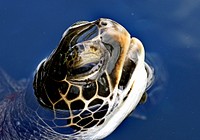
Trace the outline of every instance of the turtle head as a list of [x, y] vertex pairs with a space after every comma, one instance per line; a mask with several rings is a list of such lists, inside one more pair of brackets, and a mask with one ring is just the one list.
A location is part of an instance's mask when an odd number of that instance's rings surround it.
[[130, 43], [130, 36], [126, 29], [116, 22], [109, 19], [101, 18], [91, 22], [84, 21], [75, 23], [71, 26], [65, 31], [57, 48], [52, 52], [50, 56], [45, 59], [38, 67], [35, 74], [34, 82], [34, 86], [35, 94], [41, 104], [49, 108], [53, 108], [54, 102], [58, 101], [61, 97], [60, 92], [64, 94], [68, 92], [68, 90], [61, 90], [66, 89], [71, 85], [82, 86], [86, 84], [91, 83], [98, 80], [105, 72], [109, 74], [111, 81], [111, 85], [117, 85], [119, 82], [124, 60]]
[[[145, 55], [142, 43], [137, 38], [131, 38], [126, 29], [116, 22], [109, 19], [101, 18], [97, 20], [90, 22], [85, 21], [77, 22], [71, 26], [65, 31], [57, 48], [52, 52], [50, 56], [43, 60], [39, 65], [36, 71], [33, 84], [35, 95], [39, 103], [41, 108], [45, 110], [47, 106], [54, 118], [49, 122], [57, 127], [52, 128], [57, 132], [68, 127], [72, 129], [73, 136], [78, 135], [85, 139], [81, 134], [85, 134], [86, 138], [101, 139], [110, 134], [137, 105], [139, 102], [146, 88], [147, 78], [147, 73], [145, 68], [144, 55]], [[49, 119], [43, 121], [48, 123]]]

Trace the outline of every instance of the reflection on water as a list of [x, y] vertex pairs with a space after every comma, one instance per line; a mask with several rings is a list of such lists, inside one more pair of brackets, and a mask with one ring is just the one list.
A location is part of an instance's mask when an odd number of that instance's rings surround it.
[[168, 80], [168, 74], [167, 72], [163, 61], [159, 55], [155, 53], [147, 53], [146, 56], [147, 61], [154, 69], [154, 75], [155, 77], [154, 82], [152, 86], [148, 92], [148, 98], [149, 96], [148, 101], [149, 99], [152, 104], [154, 104], [159, 103], [162, 99], [164, 95], [161, 94], [165, 93], [162, 91], [167, 89], [164, 87], [167, 87], [168, 82], [167, 78]]

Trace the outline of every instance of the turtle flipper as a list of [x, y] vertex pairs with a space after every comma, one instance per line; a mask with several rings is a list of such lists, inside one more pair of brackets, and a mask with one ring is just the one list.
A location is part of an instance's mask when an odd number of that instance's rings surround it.
[[154, 75], [154, 69], [146, 63], [145, 62], [145, 67], [147, 74], [147, 80], [146, 91], [151, 87], [153, 83], [155, 78]]
[[147, 92], [145, 91], [143, 94], [141, 99], [140, 100], [139, 104], [143, 104], [146, 103], [148, 96]]

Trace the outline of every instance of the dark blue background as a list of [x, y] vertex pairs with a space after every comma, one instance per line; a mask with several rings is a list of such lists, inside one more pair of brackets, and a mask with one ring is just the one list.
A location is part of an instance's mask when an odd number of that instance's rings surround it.
[[150, 97], [146, 104], [141, 109], [140, 113], [144, 113], [148, 120], [143, 120], [132, 117], [127, 118], [106, 140], [119, 140], [123, 139], [130, 140], [136, 139], [145, 140], [175, 140], [179, 139], [184, 140], [198, 140], [200, 137], [200, 108], [200, 95], [199, 91], [200, 83], [200, 20], [200, 0], [143, 0], [139, 1], [133, 0], [120, 0], [122, 1], [110, 0], [92, 1], [86, 0], [78, 1], [68, 0], [0, 0], [0, 66], [7, 71], [10, 75], [16, 79], [27, 78], [31, 76], [38, 63], [52, 51], [58, 44], [62, 34], [71, 24], [79, 20], [95, 20], [101, 17], [107, 17], [117, 21], [125, 27], [132, 35], [137, 37], [144, 43], [147, 54], [147, 59], [155, 67], [156, 77], [156, 83], [149, 92]]

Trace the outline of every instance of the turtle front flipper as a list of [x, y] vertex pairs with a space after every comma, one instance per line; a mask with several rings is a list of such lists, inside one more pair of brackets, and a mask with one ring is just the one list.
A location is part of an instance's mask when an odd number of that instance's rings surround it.
[[147, 92], [144, 92], [141, 99], [140, 100], [139, 104], [143, 104], [146, 103], [148, 96]]
[[154, 69], [145, 62], [145, 67], [147, 74], [147, 82], [146, 91], [151, 87], [153, 83], [155, 78], [154, 75]]

